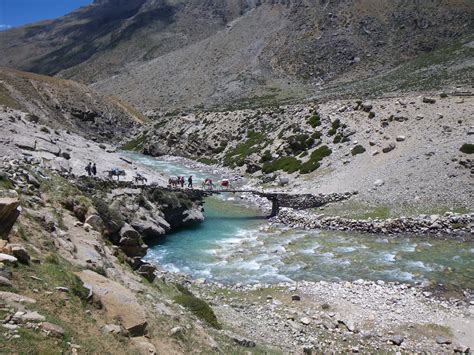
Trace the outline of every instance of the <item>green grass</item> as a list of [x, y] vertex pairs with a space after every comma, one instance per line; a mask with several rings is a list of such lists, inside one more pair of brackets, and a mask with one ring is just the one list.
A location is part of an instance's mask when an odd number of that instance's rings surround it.
[[5, 175], [1, 174], [0, 175], [0, 189], [7, 189], [7, 190], [12, 188], [13, 186], [10, 180]]
[[265, 162], [261, 170], [265, 173], [271, 173], [280, 170], [282, 170], [289, 173], [293, 173], [299, 170], [301, 165], [301, 161], [293, 157], [287, 157], [281, 157], [270, 162]]
[[244, 165], [246, 158], [251, 154], [260, 152], [268, 143], [268, 142], [263, 133], [254, 131], [247, 131], [247, 137], [246, 141], [237, 145], [234, 149], [230, 149], [225, 155], [224, 160], [224, 165], [232, 167]]
[[209, 325], [216, 329], [221, 329], [221, 326], [217, 319], [217, 318], [211, 307], [204, 301], [200, 299], [195, 296], [187, 289], [183, 286], [177, 284], [177, 289], [182, 293], [174, 297], [174, 301], [179, 304], [186, 308], [194, 314], [200, 319], [204, 321]]
[[460, 149], [461, 152], [467, 154], [473, 154], [474, 152], [474, 144], [470, 144], [466, 143], [462, 145]]
[[133, 151], [137, 151], [137, 152], [142, 150], [147, 137], [144, 133], [141, 133], [140, 135], [134, 138], [125, 144], [121, 147], [122, 150]]

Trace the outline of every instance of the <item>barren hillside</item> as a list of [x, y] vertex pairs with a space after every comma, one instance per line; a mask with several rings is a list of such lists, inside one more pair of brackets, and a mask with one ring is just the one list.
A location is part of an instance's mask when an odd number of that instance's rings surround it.
[[[406, 61], [472, 41], [474, 4], [468, 0], [377, 1], [319, 0], [256, 1], [230, 0], [223, 1], [141, 0], [128, 1], [104, 0], [78, 10], [62, 18], [0, 33], [0, 50], [9, 54], [0, 58], [0, 64], [41, 73], [54, 74], [92, 84], [97, 89], [126, 99], [142, 109], [170, 109], [220, 105], [245, 101], [264, 105], [272, 102], [325, 94], [329, 88], [331, 94], [340, 92], [348, 81], [353, 86], [363, 79], [383, 76], [384, 82], [391, 79], [383, 75]], [[457, 75], [467, 83], [472, 75], [472, 61], [454, 64], [458, 71], [467, 71], [468, 76]], [[422, 79], [433, 76], [430, 72], [422, 75]], [[383, 87], [387, 90], [397, 90], [401, 87]], [[436, 79], [435, 86], [444, 82]]]

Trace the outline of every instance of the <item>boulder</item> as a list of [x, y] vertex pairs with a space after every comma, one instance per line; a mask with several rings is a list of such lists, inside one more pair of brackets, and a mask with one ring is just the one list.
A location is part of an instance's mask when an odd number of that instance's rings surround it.
[[399, 142], [405, 141], [406, 137], [402, 135], [400, 135], [396, 137], [396, 141]]
[[16, 198], [0, 198], [0, 238], [6, 238], [10, 232], [20, 213], [20, 201]]
[[142, 244], [140, 245], [133, 246], [129, 245], [124, 245], [120, 247], [123, 252], [129, 257], [142, 257], [146, 255], [148, 248], [147, 244]]
[[122, 333], [122, 329], [121, 326], [114, 324], [106, 324], [102, 329], [105, 333], [114, 334], [120, 334]]
[[423, 97], [422, 101], [424, 102], [422, 103], [427, 103], [432, 104], [436, 103], [436, 100], [432, 98], [424, 97]]
[[18, 259], [17, 258], [13, 256], [8, 254], [0, 253], [0, 263], [8, 264], [12, 265], [16, 265], [18, 261]]
[[84, 206], [80, 205], [75, 205], [73, 208], [73, 212], [76, 217], [80, 222], [84, 223], [86, 218], [87, 210], [88, 209]]
[[384, 185], [384, 181], [380, 179], [379, 179], [374, 182], [374, 186], [379, 187], [383, 185]]
[[135, 337], [137, 338], [132, 338], [130, 342], [131, 346], [135, 349], [136, 353], [142, 355], [152, 355], [156, 354], [156, 347], [151, 343], [150, 343], [148, 339], [144, 337]]
[[11, 287], [13, 286], [10, 280], [5, 277], [4, 277], [0, 275], [0, 286], [4, 286]]
[[146, 238], [158, 238], [164, 235], [165, 233], [166, 232], [164, 228], [150, 220], [142, 221], [144, 220], [136, 220], [131, 223], [131, 224], [133, 228]]
[[394, 335], [388, 340], [393, 344], [399, 346], [405, 341], [404, 337], [400, 335]]
[[298, 295], [295, 294], [291, 296], [292, 301], [300, 301], [301, 299], [302, 298]]
[[30, 260], [30, 257], [27, 251], [22, 245], [16, 244], [12, 244], [10, 245], [9, 245], [11, 249], [11, 254], [18, 259], [19, 262], [26, 264], [28, 264]]
[[90, 270], [86, 270], [76, 273], [83, 283], [88, 284], [92, 289], [93, 299], [103, 305], [104, 313], [104, 321], [112, 322], [120, 318], [122, 327], [132, 336], [140, 336], [144, 335], [147, 325], [146, 314], [143, 308], [138, 302], [131, 290], [114, 281], [111, 280]]
[[119, 245], [139, 245], [140, 243], [140, 235], [134, 228], [127, 224], [125, 224], [121, 229], [119, 233], [120, 237]]
[[45, 332], [49, 335], [54, 337], [61, 338], [64, 336], [65, 332], [63, 328], [57, 325], [47, 322], [43, 322], [41, 325], [42, 330]]
[[95, 214], [92, 214], [86, 218], [85, 223], [89, 225], [95, 230], [101, 233], [104, 228], [104, 223], [101, 217]]
[[442, 336], [437, 336], [435, 339], [436, 343], [441, 345], [445, 344], [448, 345], [452, 343], [452, 341]]
[[395, 143], [391, 143], [389, 144], [382, 149], [383, 153], [388, 153], [396, 148], [396, 147]]
[[144, 264], [140, 266], [137, 271], [138, 273], [139, 274], [145, 278], [150, 282], [153, 282], [156, 277], [155, 273], [156, 269], [153, 265], [149, 264]]
[[15, 293], [9, 292], [0, 291], [0, 300], [4, 301], [8, 303], [10, 302], [17, 303], [22, 303], [35, 304], [36, 300], [33, 299], [25, 296], [20, 295]]
[[13, 316], [12, 320], [16, 323], [37, 322], [42, 322], [46, 320], [46, 318], [42, 315], [35, 311], [33, 312], [16, 312]]

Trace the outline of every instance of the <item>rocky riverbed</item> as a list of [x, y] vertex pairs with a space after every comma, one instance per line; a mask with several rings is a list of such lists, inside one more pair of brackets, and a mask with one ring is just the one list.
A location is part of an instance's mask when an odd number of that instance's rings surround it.
[[159, 277], [168, 282], [178, 282], [190, 286], [192, 290], [210, 303], [220, 319], [228, 325], [236, 342], [250, 348], [260, 344], [270, 344], [280, 349], [305, 353], [327, 351], [346, 352], [402, 351], [440, 353], [453, 352], [469, 353], [474, 341], [472, 331], [474, 324], [474, 293], [466, 290], [461, 298], [441, 297], [419, 285], [366, 281], [361, 279], [353, 282], [305, 282], [249, 285], [239, 284], [232, 286], [200, 279], [194, 280], [183, 274], [169, 273], [163, 270], [158, 272]]
[[443, 215], [422, 215], [415, 217], [405, 217], [385, 219], [379, 219], [357, 220], [339, 217], [340, 216], [330, 217], [305, 211], [298, 211], [286, 208], [281, 210], [277, 217], [272, 219], [272, 223], [281, 223], [292, 228], [307, 229], [321, 229], [345, 231], [353, 231], [393, 235], [404, 235], [411, 234], [426, 235], [439, 238], [456, 238], [468, 240], [472, 240], [474, 233], [474, 213], [463, 214], [448, 212]]

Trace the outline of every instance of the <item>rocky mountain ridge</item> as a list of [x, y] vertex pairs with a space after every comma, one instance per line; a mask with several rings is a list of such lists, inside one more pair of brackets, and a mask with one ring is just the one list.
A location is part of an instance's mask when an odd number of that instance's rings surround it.
[[[473, 33], [473, 3], [467, 0], [407, 1], [340, 0], [324, 1], [309, 0], [255, 1], [230, 0], [222, 1], [201, 1], [141, 0], [129, 1], [105, 0], [96, 2], [59, 19], [0, 32], [0, 49], [8, 54], [0, 59], [0, 65], [12, 66], [25, 70], [58, 75], [91, 84], [100, 91], [116, 95], [143, 109], [168, 109], [220, 105], [247, 100], [256, 105], [286, 99], [299, 99], [314, 95], [332, 84], [356, 81], [383, 73], [402, 62], [453, 44]], [[444, 53], [451, 59], [457, 56]]]

